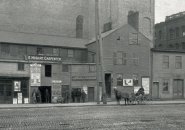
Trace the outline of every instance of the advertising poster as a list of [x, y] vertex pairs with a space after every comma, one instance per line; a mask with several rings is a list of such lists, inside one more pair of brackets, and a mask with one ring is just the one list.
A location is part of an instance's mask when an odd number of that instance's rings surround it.
[[57, 97], [61, 96], [61, 88], [62, 90], [61, 85], [62, 81], [58, 80], [60, 81], [54, 80], [56, 81], [52, 81], [52, 97]]
[[144, 77], [146, 78], [142, 78], [142, 85], [144, 89], [145, 94], [149, 94], [149, 89], [150, 81], [149, 77]]
[[18, 104], [22, 104], [22, 93], [17, 93]]
[[123, 86], [133, 86], [133, 79], [123, 79]]
[[21, 91], [21, 81], [14, 81], [14, 91]]
[[40, 86], [41, 84], [41, 64], [30, 64], [30, 71], [31, 77], [30, 75], [31, 79], [31, 86]]

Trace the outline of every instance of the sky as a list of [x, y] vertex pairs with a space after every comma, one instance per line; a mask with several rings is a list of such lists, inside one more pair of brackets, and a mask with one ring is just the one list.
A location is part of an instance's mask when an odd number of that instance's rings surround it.
[[155, 23], [163, 22], [165, 21], [165, 17], [170, 15], [175, 14], [179, 12], [185, 11], [185, 0], [155, 0]]

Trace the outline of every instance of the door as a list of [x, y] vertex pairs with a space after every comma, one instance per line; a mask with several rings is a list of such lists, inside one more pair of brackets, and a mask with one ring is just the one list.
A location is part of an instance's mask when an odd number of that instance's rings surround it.
[[88, 101], [90, 102], [94, 102], [94, 87], [88, 87]]
[[0, 103], [3, 104], [11, 104], [13, 101], [12, 102], [13, 98], [13, 94], [12, 89], [13, 89], [12, 85], [12, 81], [8, 80], [1, 80], [0, 83]]
[[152, 91], [152, 98], [157, 99], [159, 98], [159, 82], [153, 82]]
[[184, 85], [183, 86], [184, 82], [182, 79], [176, 79], [174, 80], [173, 91], [173, 95], [175, 99], [178, 99], [183, 98], [183, 93], [184, 89], [183, 91]]
[[111, 74], [105, 74], [105, 82], [106, 94], [107, 98], [111, 98]]

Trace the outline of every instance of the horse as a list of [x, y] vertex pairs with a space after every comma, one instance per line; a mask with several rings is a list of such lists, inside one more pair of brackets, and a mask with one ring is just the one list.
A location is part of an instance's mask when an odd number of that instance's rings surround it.
[[125, 92], [122, 92], [118, 90], [116, 89], [118, 88], [114, 88], [114, 91], [117, 102], [117, 104], [120, 104], [120, 100], [123, 98], [124, 98], [125, 104], [126, 106], [128, 104], [129, 100], [129, 94]]

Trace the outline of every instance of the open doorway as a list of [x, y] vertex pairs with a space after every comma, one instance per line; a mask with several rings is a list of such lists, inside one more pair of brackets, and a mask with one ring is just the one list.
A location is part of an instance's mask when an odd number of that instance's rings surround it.
[[110, 73], [106, 73], [105, 76], [105, 85], [107, 98], [111, 98], [111, 74]]
[[41, 86], [39, 87], [41, 98], [41, 103], [51, 103], [51, 86]]

